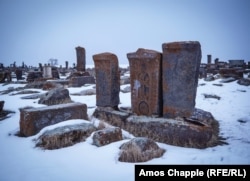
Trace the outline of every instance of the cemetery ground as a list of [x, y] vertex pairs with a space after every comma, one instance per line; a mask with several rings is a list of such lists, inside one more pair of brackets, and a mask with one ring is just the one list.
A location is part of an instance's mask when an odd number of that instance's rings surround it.
[[[63, 181], [74, 180], [118, 180], [125, 181], [134, 180], [134, 164], [220, 164], [225, 165], [230, 164], [250, 164], [250, 100], [250, 86], [239, 85], [236, 81], [225, 83], [219, 78], [212, 81], [204, 81], [204, 79], [199, 79], [196, 97], [196, 103], [195, 107], [210, 112], [219, 123], [220, 129], [219, 135], [223, 140], [224, 144], [219, 145], [202, 149], [180, 147], [157, 142], [158, 146], [166, 150], [162, 156], [146, 162], [138, 163], [132, 163], [120, 162], [118, 159], [121, 145], [135, 137], [124, 130], [122, 130], [124, 140], [114, 142], [100, 147], [93, 145], [93, 133], [84, 141], [68, 147], [52, 150], [48, 150], [37, 147], [35, 141], [44, 131], [64, 125], [75, 125], [80, 123], [91, 122], [96, 124], [100, 121], [92, 117], [92, 115], [96, 108], [96, 95], [77, 95], [78, 92], [95, 88], [95, 84], [90, 84], [79, 87], [68, 87], [70, 97], [72, 101], [86, 104], [87, 108], [88, 120], [77, 119], [65, 121], [42, 129], [38, 134], [28, 137], [20, 137], [15, 134], [19, 131], [20, 109], [27, 106], [38, 107], [44, 107], [44, 104], [38, 104], [39, 98], [35, 99], [22, 99], [21, 97], [33, 94], [16, 94], [18, 91], [11, 92], [6, 94], [0, 94], [0, 100], [5, 101], [4, 110], [9, 111], [6, 118], [0, 121], [0, 159], [1, 163], [0, 170], [0, 180], [7, 181], [13, 181], [22, 180], [29, 181], [59, 180]], [[120, 107], [131, 107], [131, 93], [120, 91]], [[0, 84], [0, 92], [19, 87], [23, 87], [26, 85], [20, 81], [19, 83]], [[37, 91], [42, 94], [47, 91], [40, 89], [25, 89], [32, 91]], [[121, 90], [127, 87], [129, 84], [121, 85]]]

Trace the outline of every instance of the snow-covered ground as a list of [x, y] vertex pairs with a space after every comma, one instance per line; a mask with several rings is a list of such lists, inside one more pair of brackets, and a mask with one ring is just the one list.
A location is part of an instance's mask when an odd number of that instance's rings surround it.
[[[99, 147], [93, 146], [91, 136], [85, 141], [72, 146], [56, 150], [44, 150], [35, 147], [34, 140], [38, 135], [25, 138], [13, 135], [19, 130], [19, 119], [20, 115], [19, 108], [27, 106], [40, 107], [45, 105], [38, 104], [38, 99], [32, 100], [19, 98], [27, 95], [12, 95], [11, 94], [0, 95], [0, 100], [5, 100], [4, 109], [14, 111], [10, 118], [0, 121], [0, 181], [50, 181], [58, 180], [63, 181], [81, 181], [85, 180], [106, 181], [114, 180], [125, 181], [130, 181], [134, 180], [134, 167], [135, 163], [118, 162], [119, 146], [128, 140], [118, 141], [105, 146]], [[223, 86], [217, 86], [212, 84], [219, 84], [221, 79], [210, 82], [199, 79], [199, 85], [197, 89], [196, 107], [212, 113], [218, 121], [220, 125], [220, 134], [228, 144], [203, 149], [185, 148], [159, 143], [157, 144], [166, 150], [165, 154], [161, 157], [141, 164], [241, 164], [250, 164], [250, 86], [243, 86], [236, 83], [236, 81], [229, 83], [223, 83]], [[88, 112], [90, 118], [95, 108], [95, 95], [89, 96], [75, 96], [71, 95], [71, 100], [84, 103], [89, 107]], [[118, 106], [131, 106], [130, 93], [122, 93], [121, 91], [120, 96], [121, 104]], [[94, 87], [92, 85], [76, 88], [69, 88], [70, 94]], [[0, 91], [8, 89], [10, 87], [21, 87], [25, 84], [10, 84], [6, 85], [0, 84]], [[212, 98], [205, 98], [203, 94], [213, 94], [221, 97], [220, 100]], [[71, 120], [59, 124], [75, 124], [81, 122], [85, 120]], [[39, 90], [41, 93], [45, 91]], [[43, 129], [50, 129], [48, 127]]]

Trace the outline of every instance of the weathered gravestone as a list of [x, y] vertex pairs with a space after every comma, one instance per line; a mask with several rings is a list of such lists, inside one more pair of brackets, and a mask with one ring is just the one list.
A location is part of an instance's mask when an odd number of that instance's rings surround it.
[[128, 53], [127, 56], [129, 60], [130, 69], [131, 91], [131, 95], [132, 111], [138, 115], [149, 115], [147, 116], [155, 115], [159, 116], [162, 114], [162, 110], [161, 79], [161, 63], [162, 53], [152, 50], [145, 49], [139, 48], [136, 52], [132, 53]]
[[43, 78], [52, 78], [52, 68], [49, 63], [48, 66], [46, 63], [43, 68]]
[[86, 62], [85, 58], [86, 60], [85, 55], [85, 48], [79, 46], [74, 49], [76, 49], [77, 63], [77, 71], [82, 71], [84, 72], [85, 70], [85, 66]]
[[163, 117], [167, 118], [184, 117], [190, 117], [194, 110], [195, 104], [196, 93], [197, 89], [199, 72], [199, 68], [201, 60], [201, 47], [199, 42], [195, 41], [182, 41], [184, 42], [179, 42], [165, 43], [162, 45], [163, 51], [162, 69], [163, 99]]
[[36, 134], [43, 128], [47, 126], [53, 125], [60, 122], [72, 119], [81, 119], [88, 120], [87, 110], [87, 106], [86, 104], [78, 103], [69, 103], [65, 104], [55, 105], [38, 108], [28, 108], [20, 109], [20, 135], [27, 136], [31, 136]]
[[95, 63], [96, 83], [96, 104], [97, 106], [106, 107], [112, 107], [116, 109], [118, 108], [118, 105], [120, 101], [119, 97], [120, 87], [120, 77], [119, 73], [118, 60], [116, 55], [111, 53], [103, 53], [99, 54], [93, 55], [94, 65]]

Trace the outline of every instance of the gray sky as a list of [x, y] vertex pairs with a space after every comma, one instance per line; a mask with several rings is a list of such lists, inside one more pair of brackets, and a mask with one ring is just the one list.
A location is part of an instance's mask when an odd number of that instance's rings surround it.
[[117, 55], [120, 64], [128, 64], [127, 53], [134, 52], [139, 48], [153, 49], [162, 52], [162, 44], [175, 41], [200, 41], [202, 49], [202, 62], [206, 62], [207, 58], [207, 54], [212, 54], [212, 60], [218, 57], [220, 61], [227, 61], [230, 59], [243, 59], [250, 62], [250, 0], [104, 0], [0, 0], [0, 62], [7, 66], [16, 61], [17, 66], [21, 65], [23, 61], [28, 65], [38, 66], [38, 63], [47, 63], [50, 58], [57, 58], [59, 65], [65, 65], [65, 61], [69, 61], [70, 66], [76, 62], [76, 56], [75, 47], [80, 46], [86, 48], [86, 58], [87, 64], [93, 64], [92, 56], [97, 53], [110, 52]]

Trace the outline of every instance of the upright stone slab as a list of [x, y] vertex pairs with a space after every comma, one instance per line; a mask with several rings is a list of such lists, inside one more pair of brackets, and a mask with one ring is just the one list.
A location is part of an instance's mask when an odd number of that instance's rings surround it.
[[161, 63], [162, 53], [153, 50], [143, 49], [139, 48], [136, 52], [127, 54], [127, 58], [129, 59], [130, 71], [131, 91], [131, 95], [132, 111], [138, 115], [145, 115], [149, 116], [153, 115], [160, 116], [162, 113], [162, 108], [161, 75]]
[[48, 66], [46, 63], [43, 68], [43, 78], [52, 78], [53, 77], [52, 74], [52, 68], [49, 63]]
[[85, 58], [86, 60], [85, 53], [85, 48], [81, 47], [77, 46], [79, 47], [74, 48], [76, 49], [77, 63], [77, 68], [76, 66], [77, 71], [85, 71], [85, 66], [86, 62]]
[[163, 97], [163, 117], [168, 118], [174, 118], [178, 116], [183, 117], [189, 117], [192, 113], [194, 109], [195, 105], [195, 101], [198, 81], [199, 72], [199, 68], [201, 60], [201, 47], [199, 42], [195, 41], [182, 41], [184, 42], [179, 42], [165, 43], [162, 45], [163, 51], [162, 69]]
[[120, 101], [119, 97], [120, 87], [120, 76], [119, 72], [118, 59], [116, 55], [111, 53], [106, 52], [108, 53], [104, 53], [93, 55], [94, 65], [95, 63], [96, 84], [96, 104], [97, 106], [106, 107], [110, 107], [117, 108]]

